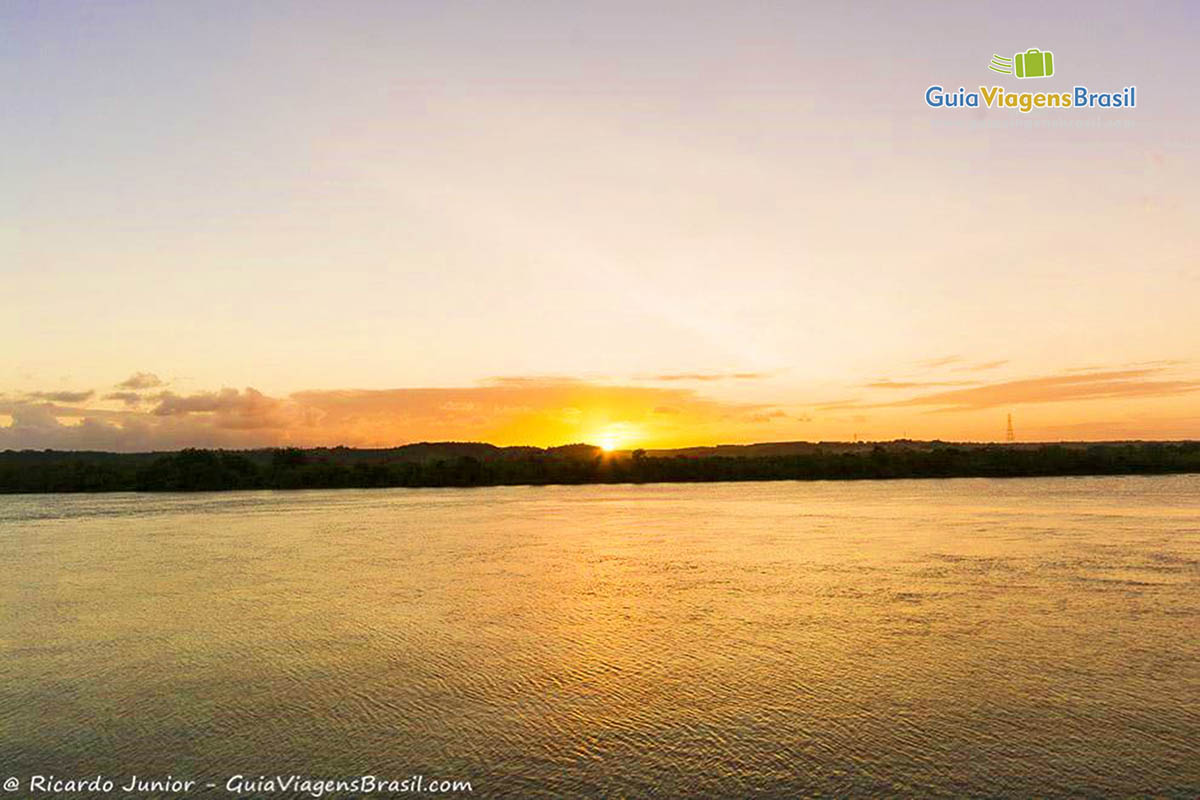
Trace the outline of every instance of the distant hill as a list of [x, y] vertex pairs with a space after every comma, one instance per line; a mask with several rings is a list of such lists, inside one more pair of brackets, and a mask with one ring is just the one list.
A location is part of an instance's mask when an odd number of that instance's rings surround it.
[[882, 448], [890, 452], [899, 451], [926, 451], [947, 447], [970, 448], [1004, 447], [1013, 449], [1026, 450], [1054, 446], [1078, 449], [1096, 446], [1119, 446], [1147, 443], [1138, 441], [1085, 442], [1026, 442], [1001, 444], [984, 442], [948, 442], [940, 440], [900, 440], [854, 442], [832, 441], [809, 442], [805, 441], [774, 442], [734, 445], [699, 446], [686, 448], [645, 450], [647, 456], [700, 458], [715, 457], [751, 458], [810, 454], [816, 452], [860, 453]]
[[344, 447], [308, 449], [304, 451], [317, 459], [325, 458], [335, 463], [351, 464], [365, 462], [395, 463], [400, 462], [422, 462], [434, 460], [467, 457], [485, 460], [523, 457], [531, 454], [543, 452], [541, 448], [531, 447], [501, 447], [490, 444], [474, 442], [421, 442], [392, 448], [362, 449]]

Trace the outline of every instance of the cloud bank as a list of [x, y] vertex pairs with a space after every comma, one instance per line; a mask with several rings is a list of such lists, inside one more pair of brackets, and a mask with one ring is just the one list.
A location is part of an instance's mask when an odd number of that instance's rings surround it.
[[[662, 447], [798, 439], [847, 439], [863, 429], [880, 438], [895, 438], [916, 430], [928, 438], [976, 438], [1000, 435], [1002, 413], [1021, 407], [1026, 432], [1047, 438], [1115, 438], [1162, 435], [1180, 438], [1200, 434], [1192, 398], [1200, 388], [1200, 381], [1167, 365], [1062, 371], [1052, 375], [992, 382], [941, 379], [879, 380], [857, 386], [866, 396], [819, 402], [733, 402], [714, 398], [683, 384], [690, 380], [751, 379], [751, 373], [679, 373], [666, 378], [668, 385], [612, 384], [565, 376], [506, 376], [463, 387], [307, 390], [276, 397], [249, 387], [183, 393], [172, 390], [150, 373], [137, 373], [119, 385], [141, 386], [99, 395], [93, 390], [33, 391], [0, 395], [0, 449], [58, 449], [136, 451], [171, 450], [187, 447], [255, 448], [280, 445], [386, 447], [421, 441], [483, 441], [499, 444], [553, 445], [603, 441], [618, 432], [630, 446]], [[942, 368], [953, 370], [962, 358], [937, 358]]]
[[[731, 430], [758, 430], [767, 436], [772, 422], [789, 416], [773, 406], [723, 402], [706, 398], [689, 389], [598, 384], [562, 378], [503, 378], [472, 387], [375, 390], [344, 389], [303, 391], [277, 398], [248, 387], [184, 394], [166, 390], [153, 394], [114, 392], [103, 397], [115, 409], [86, 404], [93, 392], [35, 393], [0, 401], [0, 414], [11, 416], [11, 425], [0, 428], [0, 449], [39, 449], [170, 450], [185, 447], [245, 448], [280, 445], [386, 447], [417, 441], [455, 440], [486, 441], [501, 444], [557, 444], [594, 440], [614, 425], [657, 442], [698, 435], [724, 436]], [[134, 375], [136, 385], [149, 386], [151, 382]]]

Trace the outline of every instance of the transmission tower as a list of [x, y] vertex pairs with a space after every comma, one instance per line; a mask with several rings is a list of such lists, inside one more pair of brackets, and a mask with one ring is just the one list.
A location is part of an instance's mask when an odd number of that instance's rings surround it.
[[1015, 437], [1011, 412], [1007, 416], [1007, 422], [1005, 438], [1007, 442], [1015, 442]]

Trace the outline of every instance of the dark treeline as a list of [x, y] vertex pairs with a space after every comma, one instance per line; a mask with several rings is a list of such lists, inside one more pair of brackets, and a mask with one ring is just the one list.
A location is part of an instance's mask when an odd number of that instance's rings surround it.
[[628, 454], [608, 455], [586, 445], [550, 450], [523, 447], [504, 457], [464, 454], [415, 458], [387, 458], [384, 451], [274, 449], [252, 451], [188, 450], [164, 454], [79, 453], [32, 451], [0, 453], [0, 493], [14, 493], [402, 487], [460, 487], [493, 485], [786, 480], [1147, 474], [1200, 472], [1200, 442], [1029, 446], [930, 444], [919, 446], [891, 444], [851, 448], [811, 446], [805, 453], [743, 457]]

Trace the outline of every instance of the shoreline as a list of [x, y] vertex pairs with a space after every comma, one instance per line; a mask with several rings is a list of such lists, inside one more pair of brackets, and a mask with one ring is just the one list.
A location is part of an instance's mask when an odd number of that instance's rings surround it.
[[1055, 445], [971, 445], [900, 442], [860, 446], [795, 444], [751, 445], [746, 448], [794, 448], [790, 453], [746, 455], [646, 455], [644, 451], [609, 453], [582, 444], [547, 451], [534, 448], [503, 449], [471, 444], [422, 445], [383, 451], [273, 449], [254, 451], [188, 450], [166, 454], [81, 453], [33, 451], [0, 453], [0, 494], [59, 494], [129, 492], [181, 492], [366, 488], [462, 488], [498, 486], [707, 483], [842, 480], [1058, 477], [1189, 474], [1200, 473], [1200, 442]]
[[0, 490], [0, 498], [13, 497], [102, 495], [124, 494], [149, 496], [245, 493], [289, 493], [337, 491], [378, 491], [404, 489], [417, 491], [447, 489], [474, 490], [505, 488], [532, 488], [599, 486], [651, 486], [727, 484], [798, 483], [886, 483], [912, 481], [946, 482], [964, 480], [992, 480], [1013, 481], [1058, 478], [1106, 478], [1134, 477], [1147, 478], [1192, 475], [1200, 475], [1200, 470], [1164, 472], [1072, 473], [1015, 475], [967, 475], [933, 476], [778, 478], [711, 480], [635, 481], [599, 481], [568, 483], [515, 483], [415, 485], [310, 487], [259, 487], [204, 489], [166, 489], [162, 490], [124, 489], [30, 491], [14, 491]]

